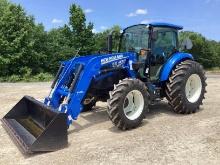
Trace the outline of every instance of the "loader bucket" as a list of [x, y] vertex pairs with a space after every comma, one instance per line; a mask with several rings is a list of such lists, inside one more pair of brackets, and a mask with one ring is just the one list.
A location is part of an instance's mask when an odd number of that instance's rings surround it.
[[27, 153], [53, 151], [57, 150], [66, 146], [68, 142], [67, 137], [67, 119], [66, 114], [57, 112], [53, 110], [49, 107], [29, 96], [25, 96], [3, 117], [2, 122], [4, 127], [9, 134], [22, 150], [25, 153]]

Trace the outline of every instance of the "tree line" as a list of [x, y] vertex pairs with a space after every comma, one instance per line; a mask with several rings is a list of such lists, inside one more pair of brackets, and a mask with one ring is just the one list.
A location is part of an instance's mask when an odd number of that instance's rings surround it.
[[[113, 47], [116, 51], [120, 32], [120, 27], [116, 26], [99, 33], [93, 33], [93, 22], [86, 23], [86, 17], [81, 7], [75, 4], [72, 4], [69, 9], [69, 22], [63, 26], [46, 32], [43, 24], [39, 24], [35, 23], [34, 17], [27, 14], [22, 6], [14, 4], [6, 0], [0, 0], [0, 81], [11, 81], [28, 80], [32, 79], [37, 80], [46, 80], [56, 73], [60, 61], [66, 60], [71, 58], [75, 55], [84, 55], [96, 53], [100, 51], [105, 52], [106, 46], [106, 38], [110, 31], [114, 30], [117, 32], [114, 36], [114, 43]], [[181, 32], [180, 35], [181, 39], [189, 37], [193, 42], [193, 49], [188, 51], [194, 55], [196, 60], [203, 64], [207, 68], [220, 67], [220, 43], [215, 41], [208, 40], [200, 34], [193, 32]]]

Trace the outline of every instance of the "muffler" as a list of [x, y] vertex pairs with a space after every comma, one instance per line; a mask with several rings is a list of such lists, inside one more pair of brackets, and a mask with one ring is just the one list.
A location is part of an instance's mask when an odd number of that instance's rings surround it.
[[53, 151], [63, 148], [68, 145], [67, 132], [67, 116], [65, 113], [61, 113], [56, 111], [42, 103], [33, 98], [29, 96], [25, 96], [3, 117], [2, 122], [4, 127], [9, 134], [22, 150], [25, 153], [27, 153]]

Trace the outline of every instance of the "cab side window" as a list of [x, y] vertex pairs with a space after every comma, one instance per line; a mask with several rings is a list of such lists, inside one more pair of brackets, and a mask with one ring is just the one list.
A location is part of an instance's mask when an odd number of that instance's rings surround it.
[[155, 29], [157, 36], [153, 42], [153, 52], [152, 52], [155, 57], [156, 58], [158, 59], [163, 58], [165, 61], [176, 49], [177, 51], [177, 32], [175, 30], [171, 30], [167, 28], [159, 29]]

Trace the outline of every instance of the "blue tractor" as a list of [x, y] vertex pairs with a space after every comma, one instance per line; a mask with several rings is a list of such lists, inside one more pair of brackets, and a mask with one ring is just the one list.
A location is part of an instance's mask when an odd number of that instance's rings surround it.
[[[2, 120], [3, 124], [10, 134], [24, 151], [28, 152], [43, 151], [52, 151], [58, 149], [67, 145], [67, 129], [72, 122], [77, 119], [81, 112], [91, 110], [97, 101], [107, 101], [108, 105], [107, 113], [110, 119], [115, 126], [122, 130], [128, 130], [139, 126], [149, 110], [149, 105], [166, 98], [175, 113], [188, 114], [196, 112], [202, 103], [204, 96], [206, 85], [206, 77], [202, 66], [194, 60], [192, 55], [188, 53], [179, 52], [180, 45], [178, 39], [178, 31], [183, 28], [172, 24], [162, 23], [153, 23], [149, 24], [140, 24], [129, 27], [123, 30], [120, 40], [119, 48], [117, 53], [112, 53], [112, 35], [110, 34], [108, 38], [108, 54], [99, 54], [76, 57], [67, 61], [62, 61], [59, 70], [51, 87], [51, 91], [48, 97], [46, 97], [43, 103], [38, 101], [31, 97], [27, 96], [23, 97]], [[182, 44], [187, 48], [193, 47], [189, 40]]]

